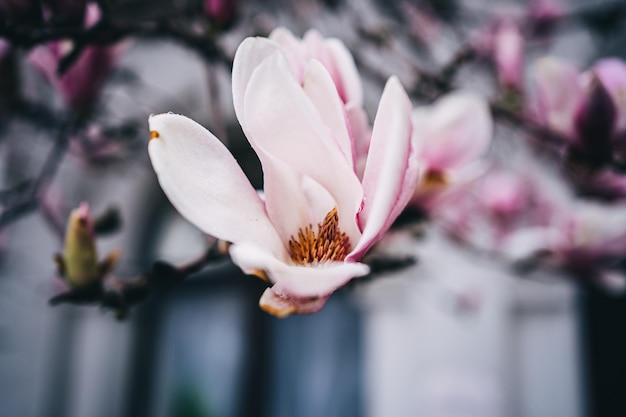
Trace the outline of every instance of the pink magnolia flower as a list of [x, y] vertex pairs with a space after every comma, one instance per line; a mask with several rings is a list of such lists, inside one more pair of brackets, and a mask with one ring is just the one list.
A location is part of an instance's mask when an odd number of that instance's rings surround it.
[[233, 98], [236, 114], [246, 136], [261, 161], [264, 174], [263, 198], [254, 190], [230, 153], [214, 135], [186, 117], [172, 114], [157, 115], [150, 118], [151, 139], [149, 153], [161, 186], [172, 203], [182, 215], [208, 234], [229, 242], [231, 259], [246, 273], [257, 275], [273, 284], [261, 297], [260, 306], [272, 314], [282, 317], [295, 313], [303, 314], [317, 312], [333, 292], [353, 278], [369, 273], [369, 267], [359, 261], [371, 246], [378, 241], [405, 206], [411, 195], [418, 174], [412, 143], [411, 104], [397, 78], [391, 77], [383, 92], [373, 128], [370, 149], [362, 179], [356, 173], [353, 160], [355, 139], [345, 116], [346, 97], [350, 97], [353, 80], [338, 78], [319, 59], [311, 58], [294, 62], [293, 49], [286, 49], [275, 41], [263, 38], [248, 38], [238, 47], [233, 64]]
[[550, 243], [549, 248], [552, 255], [552, 262], [577, 274], [584, 275], [595, 269], [604, 267], [624, 257], [626, 250], [626, 216], [623, 207], [614, 207], [592, 204], [578, 204], [574, 209], [570, 209], [559, 226], [560, 233]]
[[552, 57], [545, 57], [536, 62], [534, 69], [535, 93], [531, 105], [536, 118], [548, 127], [574, 141], [580, 133], [576, 130], [577, 117], [581, 117], [581, 110], [590, 107], [588, 101], [593, 98], [594, 79], [598, 81], [601, 87], [607, 91], [611, 98], [616, 111], [616, 122], [611, 127], [614, 133], [626, 130], [626, 74], [626, 63], [616, 58], [609, 58], [598, 61], [589, 71], [581, 73], [575, 66], [566, 61]]
[[470, 44], [474, 51], [492, 62], [494, 66], [501, 87], [518, 92], [523, 90], [524, 78], [523, 80], [524, 71], [525, 39], [521, 30], [519, 20], [511, 16], [502, 16], [480, 29], [470, 40]]
[[561, 148], [569, 169], [568, 174], [579, 190], [611, 198], [623, 197], [621, 174], [613, 171], [613, 165], [626, 155], [626, 99], [626, 63], [616, 58], [611, 58], [600, 60], [586, 72], [580, 72], [577, 68], [565, 61], [548, 57], [539, 60], [535, 66], [535, 94], [531, 101], [531, 110], [536, 120], [564, 137], [565, 142]]
[[493, 125], [488, 105], [485, 99], [472, 93], [456, 92], [441, 98], [432, 106], [417, 107], [413, 112], [412, 118], [414, 126], [413, 134], [417, 149], [417, 162], [420, 169], [420, 175], [413, 195], [411, 204], [428, 209], [446, 192], [453, 186], [466, 182], [474, 178], [482, 169], [480, 158], [486, 153], [491, 141]]
[[[72, 42], [64, 40], [49, 43], [33, 50], [29, 57], [30, 62], [37, 68], [61, 95], [67, 104], [77, 113], [87, 113], [92, 109], [110, 72], [115, 66], [124, 47], [124, 43], [110, 46], [92, 46], [85, 49], [73, 65], [60, 77], [57, 72], [59, 63], [72, 49]], [[87, 8], [86, 25], [91, 26], [100, 19], [100, 11], [97, 3], [90, 3]]]

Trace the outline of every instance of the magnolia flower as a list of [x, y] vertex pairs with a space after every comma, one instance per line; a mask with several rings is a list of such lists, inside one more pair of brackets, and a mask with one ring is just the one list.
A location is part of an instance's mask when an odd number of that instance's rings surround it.
[[[109, 46], [92, 46], [85, 48], [80, 56], [66, 72], [60, 77], [57, 72], [60, 61], [73, 49], [72, 41], [63, 40], [49, 43], [33, 50], [29, 57], [30, 62], [38, 69], [61, 95], [67, 104], [77, 113], [88, 113], [94, 105], [108, 76], [116, 64], [124, 46], [120, 44]], [[89, 27], [100, 19], [100, 11], [97, 4], [89, 3], [87, 10], [86, 23]]]
[[624, 158], [626, 147], [626, 84], [626, 64], [615, 57], [601, 60], [583, 74], [574, 66], [564, 61], [554, 58], [542, 58], [535, 64], [535, 92], [531, 105], [536, 120], [560, 135], [565, 139], [562, 150], [569, 176], [579, 189], [596, 194], [611, 197], [623, 197], [621, 175], [612, 171], [612, 166]]
[[490, 144], [493, 129], [491, 115], [485, 99], [472, 93], [459, 92], [446, 95], [431, 106], [418, 107], [413, 111], [412, 118], [414, 127], [413, 134], [417, 150], [417, 162], [420, 169], [420, 175], [412, 199], [412, 204], [427, 209], [445, 192], [453, 185], [463, 183], [475, 177], [481, 170], [480, 157], [484, 155]]
[[373, 128], [370, 148], [362, 179], [356, 174], [354, 160], [355, 138], [345, 115], [345, 104], [350, 102], [353, 80], [344, 79], [341, 70], [333, 74], [321, 60], [295, 56], [278, 42], [263, 38], [248, 38], [238, 47], [233, 64], [233, 101], [237, 117], [248, 140], [260, 159], [264, 174], [263, 198], [254, 190], [232, 156], [217, 138], [194, 121], [180, 115], [162, 114], [149, 118], [151, 134], [149, 154], [161, 186], [172, 203], [183, 216], [207, 233], [232, 244], [230, 250], [231, 260], [246, 273], [259, 276], [272, 284], [261, 297], [260, 306], [268, 312], [280, 317], [295, 313], [303, 314], [317, 312], [333, 292], [353, 278], [367, 275], [369, 267], [359, 261], [372, 245], [378, 241], [405, 206], [412, 193], [417, 174], [411, 135], [410, 101], [396, 77], [390, 78], [382, 95]]
[[616, 121], [610, 125], [612, 134], [626, 130], [626, 73], [626, 64], [621, 60], [614, 58], [600, 60], [589, 71], [581, 73], [575, 66], [565, 61], [552, 57], [546, 57], [537, 61], [534, 68], [535, 94], [533, 98], [532, 109], [537, 119], [548, 127], [561, 134], [573, 141], [577, 139], [580, 133], [577, 129], [577, 118], [587, 116], [582, 110], [594, 110], [593, 104], [607, 106], [602, 102], [598, 103], [598, 88], [605, 90], [611, 98], [611, 103], [616, 112]]
[[541, 254], [538, 258], [539, 263], [569, 273], [573, 278], [589, 281], [594, 281], [612, 290], [623, 290], [624, 275], [614, 270], [626, 250], [626, 219], [623, 208], [606, 206], [595, 204], [579, 204], [571, 204], [548, 225], [532, 229], [520, 230], [512, 241], [526, 243], [526, 255]]

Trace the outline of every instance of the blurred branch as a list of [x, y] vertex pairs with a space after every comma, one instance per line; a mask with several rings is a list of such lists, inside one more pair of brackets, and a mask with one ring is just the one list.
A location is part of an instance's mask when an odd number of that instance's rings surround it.
[[624, 27], [619, 25], [626, 19], [626, 2], [623, 0], [583, 6], [562, 15], [558, 18], [559, 22], [570, 25], [581, 23], [588, 28], [599, 32], [603, 32]]
[[33, 179], [20, 182], [11, 188], [0, 192], [0, 196], [11, 200], [10, 204], [0, 213], [0, 228], [1, 228], [38, 209], [42, 203], [42, 195], [46, 192], [48, 186], [53, 180], [65, 155], [68, 145], [70, 132], [73, 128], [73, 123], [66, 122], [60, 127], [53, 144], [38, 175]]
[[105, 18], [90, 29], [60, 27], [54, 26], [45, 27], [37, 26], [20, 26], [8, 25], [0, 19], [0, 37], [6, 39], [14, 46], [29, 48], [52, 41], [65, 39], [73, 41], [74, 47], [60, 62], [58, 70], [61, 75], [78, 59], [86, 47], [96, 45], [110, 45], [129, 37], [174, 39], [195, 51], [208, 62], [221, 62], [228, 66], [232, 65], [232, 60], [216, 42], [215, 33], [209, 31], [210, 24], [193, 25], [189, 22], [164, 19], [153, 21], [128, 20]]
[[225, 260], [227, 256], [217, 243], [208, 247], [204, 254], [196, 260], [180, 266], [175, 266], [163, 261], [158, 261], [154, 263], [151, 270], [130, 280], [125, 281], [109, 275], [102, 281], [83, 288], [76, 288], [51, 298], [49, 302], [52, 306], [65, 303], [74, 304], [97, 304], [106, 309], [115, 310], [122, 319], [132, 306], [141, 302], [154, 290], [159, 287], [165, 287], [183, 282], [186, 278], [213, 263]]

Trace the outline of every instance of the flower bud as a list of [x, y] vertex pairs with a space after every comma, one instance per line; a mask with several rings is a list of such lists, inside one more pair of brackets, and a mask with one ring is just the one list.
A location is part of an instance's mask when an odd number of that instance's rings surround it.
[[556, 28], [559, 20], [565, 11], [560, 1], [556, 0], [534, 0], [529, 3], [528, 15], [530, 26], [530, 31], [533, 37], [543, 40], [547, 40], [552, 35]]
[[64, 253], [64, 274], [69, 284], [75, 287], [87, 285], [97, 281], [100, 275], [98, 270], [97, 261], [97, 255], [95, 243], [94, 225], [89, 213], [89, 205], [84, 201], [79, 207], [71, 211], [66, 229]]
[[593, 168], [604, 166], [612, 161], [612, 140], [617, 113], [612, 97], [595, 73], [592, 73], [587, 89], [576, 111], [574, 122], [575, 129], [578, 141], [572, 147], [570, 155], [574, 160], [578, 160]]
[[229, 27], [234, 21], [237, 14], [237, 0], [204, 0], [203, 5], [203, 12], [210, 20], [222, 27]]
[[82, 202], [79, 207], [71, 211], [66, 229], [64, 251], [63, 255], [57, 255], [56, 260], [60, 273], [72, 287], [76, 288], [88, 286], [98, 283], [106, 276], [116, 262], [120, 255], [119, 251], [114, 251], [101, 262], [98, 261], [95, 239], [94, 222], [89, 213], [89, 207], [86, 202]]
[[504, 20], [499, 23], [494, 36], [493, 43], [493, 57], [496, 67], [500, 84], [504, 88], [516, 91], [523, 91], [523, 83], [524, 39], [518, 26], [513, 20]]

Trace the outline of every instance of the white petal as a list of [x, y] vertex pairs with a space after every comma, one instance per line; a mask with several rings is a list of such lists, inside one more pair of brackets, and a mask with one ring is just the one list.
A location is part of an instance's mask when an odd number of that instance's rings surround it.
[[407, 204], [413, 192], [418, 172], [412, 141], [411, 104], [409, 99], [397, 78], [392, 76], [388, 81], [381, 98], [372, 133], [372, 139], [363, 177], [364, 200], [362, 211], [358, 217], [364, 232], [361, 239], [348, 257], [351, 260], [358, 260], [385, 232]]
[[361, 80], [352, 56], [346, 47], [340, 40], [330, 38], [325, 41], [327, 47], [332, 57], [338, 76], [341, 81], [339, 92], [345, 103], [355, 105], [360, 107], [363, 106], [363, 90]]
[[253, 244], [243, 243], [230, 246], [230, 252], [231, 258], [245, 273], [252, 274], [260, 270], [265, 271], [271, 282], [275, 283], [274, 290], [283, 296], [299, 298], [308, 297], [320, 297], [328, 295], [354, 278], [369, 274], [369, 268], [366, 264], [346, 262], [321, 264], [316, 266], [298, 266], [286, 264], [275, 257], [265, 249]]
[[279, 318], [283, 318], [292, 314], [311, 314], [315, 313], [321, 309], [327, 301], [328, 297], [305, 298], [303, 299], [299, 298], [287, 297], [282, 296], [276, 293], [273, 288], [267, 288], [264, 292], [259, 302], [259, 306], [265, 311]]
[[535, 94], [531, 97], [538, 120], [557, 132], [568, 137], [574, 137], [574, 116], [583, 92], [580, 82], [580, 75], [577, 68], [565, 61], [551, 57], [538, 59], [534, 66]]
[[305, 47], [300, 39], [295, 37], [289, 30], [283, 27], [280, 27], [273, 30], [268, 38], [278, 44], [280, 48], [287, 58], [297, 79], [301, 80], [305, 65], [309, 58], [306, 53]]
[[149, 154], [160, 184], [168, 198], [181, 215], [207, 233], [220, 239], [232, 242], [251, 241], [265, 246], [274, 254], [282, 256], [285, 250], [275, 230], [267, 216], [262, 202], [235, 160], [225, 147], [214, 135], [192, 120], [180, 115], [170, 114], [162, 114], [149, 118], [150, 131], [159, 136], [149, 141]]
[[280, 50], [279, 45], [265, 38], [257, 37], [255, 38], [247, 38], [241, 43], [236, 52], [233, 63], [232, 80], [233, 102], [237, 117], [245, 132], [245, 127], [241, 121], [246, 119], [243, 114], [243, 103], [244, 97], [250, 78], [260, 63], [276, 52]]
[[354, 146], [348, 130], [349, 128], [347, 119], [343, 109], [343, 105], [333, 81], [328, 72], [320, 62], [316, 60], [310, 61], [305, 70], [302, 83], [302, 87], [304, 91], [318, 111], [322, 119], [332, 132], [332, 135], [341, 149], [348, 164], [354, 167]]

